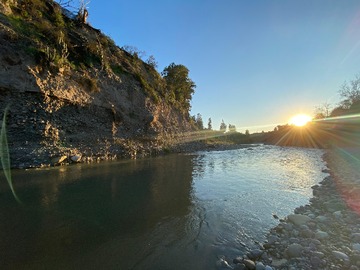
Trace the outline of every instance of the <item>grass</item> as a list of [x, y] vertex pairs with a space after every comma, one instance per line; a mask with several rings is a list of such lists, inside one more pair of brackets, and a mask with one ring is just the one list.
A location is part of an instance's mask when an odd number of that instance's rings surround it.
[[12, 179], [10, 165], [10, 158], [8, 144], [6, 133], [6, 118], [9, 107], [10, 106], [7, 106], [4, 112], [0, 135], [0, 156], [2, 168], [6, 179], [14, 197], [17, 202], [22, 203], [16, 194], [16, 193], [14, 189]]

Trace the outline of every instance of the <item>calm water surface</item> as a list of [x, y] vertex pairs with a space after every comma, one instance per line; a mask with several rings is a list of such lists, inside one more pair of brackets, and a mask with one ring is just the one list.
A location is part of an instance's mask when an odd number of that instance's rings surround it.
[[263, 241], [268, 230], [278, 223], [272, 216], [272, 212], [281, 217], [291, 213], [296, 207], [307, 203], [311, 195], [311, 186], [320, 181], [327, 175], [321, 172], [325, 165], [321, 159], [322, 151], [310, 149], [259, 146], [236, 150], [217, 152], [201, 152], [189, 155], [172, 155], [148, 159], [91, 165], [80, 165], [43, 170], [15, 171], [13, 175], [16, 190], [23, 203], [19, 206], [13, 198], [4, 178], [0, 175], [0, 269], [214, 269], [217, 258], [222, 255], [233, 257], [243, 254], [249, 248], [255, 247], [255, 241]]

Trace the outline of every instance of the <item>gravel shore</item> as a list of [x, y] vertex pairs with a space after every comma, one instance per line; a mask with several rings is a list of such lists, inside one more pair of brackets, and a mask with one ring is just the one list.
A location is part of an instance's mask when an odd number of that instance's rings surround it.
[[294, 213], [281, 220], [279, 224], [268, 233], [266, 242], [259, 245], [259, 249], [253, 249], [245, 255], [231, 260], [223, 258], [217, 262], [218, 269], [251, 269], [258, 270], [285, 269], [289, 270], [306, 269], [348, 269], [353, 270], [360, 269], [360, 185], [360, 170], [359, 164], [360, 151], [352, 149], [333, 149], [327, 151], [324, 157], [328, 167], [325, 171], [330, 174], [320, 183], [312, 187], [313, 191], [313, 196], [308, 204], [295, 209]]

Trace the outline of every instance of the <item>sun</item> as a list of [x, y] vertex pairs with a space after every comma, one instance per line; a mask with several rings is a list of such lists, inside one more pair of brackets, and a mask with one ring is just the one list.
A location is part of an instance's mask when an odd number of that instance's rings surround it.
[[310, 115], [302, 114], [297, 114], [290, 119], [289, 123], [292, 125], [294, 125], [300, 127], [305, 125], [312, 120], [312, 117], [308, 116]]

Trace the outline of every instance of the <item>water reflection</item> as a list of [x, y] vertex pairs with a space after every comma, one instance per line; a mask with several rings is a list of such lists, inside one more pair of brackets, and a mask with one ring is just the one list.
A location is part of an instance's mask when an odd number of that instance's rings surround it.
[[43, 170], [18, 171], [13, 174], [16, 190], [24, 205], [17, 204], [4, 180], [0, 185], [0, 269], [214, 269], [217, 257], [224, 254], [235, 257], [246, 251], [246, 247], [253, 247], [255, 241], [262, 241], [266, 232], [278, 222], [271, 217], [274, 211], [281, 217], [292, 212], [294, 208], [307, 202], [311, 192], [310, 187], [325, 176], [321, 172], [324, 165], [321, 160], [321, 151], [317, 150], [260, 146], [246, 149], [218, 152], [206, 152], [188, 155], [172, 155], [157, 158], [91, 165], [81, 165]]
[[[142, 235], [151, 235], [159, 223], [188, 215], [191, 204], [192, 156], [168, 156], [163, 158], [86, 166], [82, 165], [37, 171], [19, 171], [14, 173], [16, 188], [25, 205], [20, 206], [15, 203], [5, 185], [1, 185], [0, 200], [0, 251], [2, 255], [1, 268], [17, 269], [46, 268], [66, 268], [78, 266], [82, 269], [86, 264], [91, 268], [95, 265], [111, 261], [110, 268], [117, 266], [129, 267], [140, 259], [131, 257], [135, 254], [143, 258], [148, 250], [140, 247], [147, 245], [134, 240]], [[109, 246], [114, 244], [116, 238], [117, 258], [110, 258]], [[184, 221], [180, 226], [186, 230]]]

